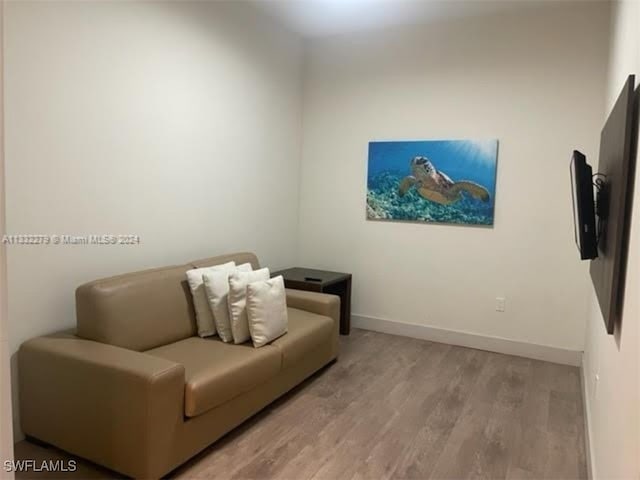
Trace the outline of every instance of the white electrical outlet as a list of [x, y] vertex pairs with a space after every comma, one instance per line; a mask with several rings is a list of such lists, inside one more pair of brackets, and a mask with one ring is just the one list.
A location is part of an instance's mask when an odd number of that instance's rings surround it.
[[506, 299], [503, 297], [496, 297], [496, 308], [495, 306], [496, 311], [500, 312], [504, 312], [506, 308]]

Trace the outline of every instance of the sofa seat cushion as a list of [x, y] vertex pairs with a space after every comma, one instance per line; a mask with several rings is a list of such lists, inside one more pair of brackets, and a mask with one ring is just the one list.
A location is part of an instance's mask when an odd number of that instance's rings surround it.
[[277, 375], [281, 368], [282, 356], [279, 349], [269, 346], [257, 349], [250, 344], [237, 345], [225, 343], [214, 337], [207, 338], [191, 337], [174, 343], [149, 350], [146, 353], [182, 364], [185, 369], [185, 416], [194, 417], [226, 402], [239, 395], [247, 392]]
[[328, 317], [293, 308], [288, 308], [288, 332], [281, 337], [273, 341], [270, 345], [279, 349], [282, 353], [282, 365], [283, 369], [292, 366], [307, 353], [323, 343], [328, 342], [334, 328], [334, 323], [332, 319]]

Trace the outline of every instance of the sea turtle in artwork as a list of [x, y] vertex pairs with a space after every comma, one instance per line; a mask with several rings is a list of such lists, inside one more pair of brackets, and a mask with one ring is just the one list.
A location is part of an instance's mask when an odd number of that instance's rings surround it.
[[488, 203], [490, 195], [486, 188], [476, 183], [465, 180], [455, 182], [444, 173], [436, 169], [429, 159], [423, 156], [416, 156], [410, 162], [410, 166], [412, 175], [406, 177], [399, 183], [399, 192], [400, 196], [404, 196], [411, 186], [415, 186], [422, 197], [428, 200], [444, 205], [448, 205], [461, 199], [463, 190], [467, 192], [474, 198]]

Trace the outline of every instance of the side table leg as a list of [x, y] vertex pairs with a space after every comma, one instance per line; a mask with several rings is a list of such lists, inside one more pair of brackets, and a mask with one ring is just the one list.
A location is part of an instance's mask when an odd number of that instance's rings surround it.
[[340, 333], [343, 335], [350, 335], [350, 326], [351, 304], [351, 277], [345, 281], [345, 285], [341, 295], [341, 312]]

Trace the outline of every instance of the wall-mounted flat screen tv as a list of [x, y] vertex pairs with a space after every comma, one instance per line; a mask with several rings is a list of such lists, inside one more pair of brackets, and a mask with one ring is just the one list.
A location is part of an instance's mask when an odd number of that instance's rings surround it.
[[598, 255], [590, 264], [590, 273], [595, 291], [608, 333], [613, 334], [616, 326], [621, 324], [630, 226], [637, 149], [638, 115], [638, 94], [634, 89], [634, 75], [629, 75], [617, 99], [601, 132], [600, 151], [597, 177], [602, 181], [602, 190], [605, 194], [603, 201], [597, 200], [596, 214], [600, 232], [597, 245]]
[[592, 169], [586, 162], [586, 157], [580, 152], [574, 149], [570, 165], [573, 206], [573, 210], [575, 234], [575, 240], [582, 260], [597, 258], [597, 237], [594, 204]]

